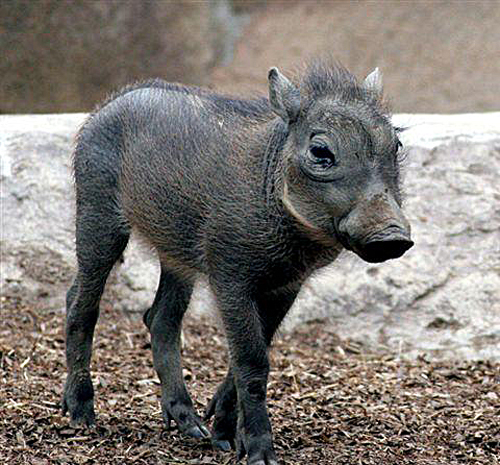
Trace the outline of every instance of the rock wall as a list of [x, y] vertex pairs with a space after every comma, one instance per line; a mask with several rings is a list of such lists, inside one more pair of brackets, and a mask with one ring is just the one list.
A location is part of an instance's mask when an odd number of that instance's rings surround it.
[[[405, 167], [406, 212], [412, 224], [415, 246], [401, 259], [378, 265], [366, 264], [351, 253], [344, 252], [339, 260], [307, 283], [284, 325], [285, 331], [302, 322], [318, 318], [327, 320], [342, 337], [350, 337], [370, 346], [381, 347], [405, 356], [424, 354], [435, 357], [500, 359], [500, 113], [460, 115], [395, 115], [395, 125], [407, 127], [402, 139], [408, 151]], [[0, 116], [1, 257], [0, 282], [2, 299], [18, 299], [42, 311], [50, 306], [63, 310], [65, 293], [74, 272], [73, 205], [73, 188], [70, 170], [72, 144], [77, 130], [85, 118], [84, 114], [52, 115]], [[103, 306], [112, 305], [128, 311], [144, 310], [152, 302], [158, 278], [158, 265], [147, 250], [134, 239], [125, 254], [125, 261], [114, 270], [105, 294]], [[201, 312], [213, 307], [213, 300], [202, 282], [192, 303], [192, 311]]]

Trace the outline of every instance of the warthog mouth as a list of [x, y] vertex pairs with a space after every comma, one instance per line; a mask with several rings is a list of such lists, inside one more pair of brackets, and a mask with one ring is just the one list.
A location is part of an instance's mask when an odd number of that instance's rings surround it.
[[415, 244], [411, 239], [409, 232], [399, 226], [392, 225], [376, 233], [368, 235], [358, 240], [346, 236], [342, 234], [338, 236], [345, 248], [354, 252], [365, 261], [372, 263], [380, 263], [390, 259], [395, 259], [400, 257]]

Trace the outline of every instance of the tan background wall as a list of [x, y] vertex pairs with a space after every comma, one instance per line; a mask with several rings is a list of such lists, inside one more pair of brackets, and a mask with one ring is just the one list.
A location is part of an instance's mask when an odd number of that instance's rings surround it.
[[397, 1], [391, 0], [373, 1], [311, 1], [275, 2], [255, 13], [238, 44], [233, 62], [228, 68], [216, 70], [214, 81], [225, 89], [236, 90], [242, 87], [265, 90], [266, 69], [273, 65], [291, 69], [309, 58], [329, 53], [361, 78], [377, 66], [382, 70], [387, 93], [391, 98], [394, 110], [400, 112], [467, 112], [500, 109], [500, 2], [495, 0], [477, 1]]
[[171, 80], [212, 86], [230, 92], [266, 91], [267, 68], [277, 65], [287, 71], [318, 55], [331, 55], [362, 77], [377, 65], [385, 76], [386, 89], [396, 112], [464, 112], [496, 110], [500, 109], [500, 4], [498, 0], [464, 1], [318, 1], [314, 0], [276, 1], [213, 0], [209, 2], [108, 0], [104, 1], [11, 0], [0, 4], [0, 113], [88, 111], [111, 90], [133, 80], [159, 76]]

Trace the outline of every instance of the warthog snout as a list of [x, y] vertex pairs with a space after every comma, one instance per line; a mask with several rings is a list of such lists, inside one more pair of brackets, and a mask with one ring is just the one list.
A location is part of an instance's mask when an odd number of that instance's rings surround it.
[[346, 248], [353, 251], [364, 260], [371, 263], [377, 263], [400, 257], [415, 244], [411, 239], [410, 226], [399, 206], [390, 195], [383, 194], [373, 196], [367, 201], [359, 203], [349, 214], [337, 221], [336, 228], [341, 242]]

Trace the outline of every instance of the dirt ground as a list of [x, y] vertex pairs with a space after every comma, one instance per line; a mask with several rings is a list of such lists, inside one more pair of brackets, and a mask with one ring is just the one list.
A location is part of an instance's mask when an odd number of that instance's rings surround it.
[[[280, 464], [433, 465], [474, 464], [491, 465], [500, 464], [500, 365], [485, 362], [433, 363], [425, 360], [403, 361], [389, 355], [369, 353], [351, 341], [342, 341], [321, 321], [303, 327], [292, 334], [278, 336], [273, 352], [269, 389], [269, 405]], [[181, 437], [176, 430], [167, 430], [162, 422], [159, 404], [159, 385], [152, 367], [148, 334], [137, 314], [126, 315], [104, 307], [97, 331], [92, 365], [98, 423], [94, 430], [77, 430], [69, 427], [68, 419], [61, 416], [59, 402], [65, 374], [63, 327], [64, 316], [61, 311], [49, 312], [26, 306], [2, 296], [3, 323], [0, 334], [0, 463], [40, 465], [47, 464], [235, 464], [235, 453], [214, 452], [208, 440], [201, 442]], [[202, 320], [187, 316], [184, 355], [185, 377], [200, 414], [225, 373], [226, 350], [223, 336], [210, 319]]]

